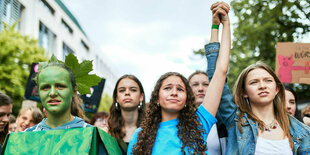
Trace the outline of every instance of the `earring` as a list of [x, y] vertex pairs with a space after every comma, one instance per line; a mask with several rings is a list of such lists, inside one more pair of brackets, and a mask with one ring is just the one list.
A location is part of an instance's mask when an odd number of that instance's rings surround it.
[[119, 110], [119, 106], [117, 102], [115, 102], [115, 109], [118, 110]]
[[184, 107], [185, 108], [188, 106], [185, 104]]
[[246, 101], [249, 106], [249, 99], [247, 98], [245, 98]]
[[160, 105], [158, 101], [157, 104], [158, 108]]
[[251, 108], [249, 100], [249, 98], [245, 98], [246, 101], [249, 107]]
[[139, 102], [138, 109], [141, 109], [142, 107], [142, 102]]

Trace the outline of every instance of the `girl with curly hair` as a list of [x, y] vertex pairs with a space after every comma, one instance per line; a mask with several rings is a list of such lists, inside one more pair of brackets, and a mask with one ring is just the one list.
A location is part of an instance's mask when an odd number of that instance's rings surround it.
[[161, 76], [157, 82], [152, 93], [146, 116], [141, 125], [141, 127], [136, 130], [130, 141], [127, 154], [208, 154], [206, 140], [212, 125], [216, 123], [216, 119], [215, 117], [219, 104], [227, 73], [229, 60], [230, 46], [230, 27], [228, 15], [223, 8], [217, 8], [215, 15], [221, 15], [221, 23], [223, 23], [223, 33], [221, 42], [222, 44], [216, 65], [216, 67], [213, 80], [211, 81], [202, 104], [197, 109], [195, 105], [195, 97], [186, 78], [179, 73], [169, 72]]
[[110, 108], [110, 114], [108, 118], [108, 127], [103, 129], [112, 136], [115, 137], [121, 148], [123, 154], [127, 153], [128, 144], [130, 139], [134, 132], [140, 125], [140, 123], [144, 117], [145, 99], [144, 90], [142, 85], [138, 78], [133, 75], [128, 75], [126, 74], [119, 78], [115, 86], [113, 93], [113, 103]]

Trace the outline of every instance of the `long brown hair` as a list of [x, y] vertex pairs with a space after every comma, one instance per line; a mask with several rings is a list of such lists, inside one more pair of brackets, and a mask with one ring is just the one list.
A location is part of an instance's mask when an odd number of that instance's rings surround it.
[[274, 108], [274, 112], [276, 119], [283, 130], [285, 136], [287, 136], [290, 142], [292, 149], [292, 142], [289, 130], [289, 119], [286, 108], [285, 97], [285, 90], [283, 85], [277, 76], [271, 68], [265, 64], [261, 62], [257, 62], [256, 64], [253, 64], [244, 69], [240, 74], [235, 84], [233, 94], [234, 100], [241, 112], [239, 116], [238, 125], [239, 131], [242, 132], [242, 128], [241, 125], [243, 124], [242, 120], [242, 116], [246, 113], [253, 121], [258, 122], [258, 127], [262, 129], [262, 131], [264, 131], [266, 126], [265, 127], [266, 124], [255, 115], [252, 111], [246, 100], [243, 96], [246, 92], [245, 86], [245, 82], [248, 74], [252, 71], [256, 69], [263, 69], [269, 73], [274, 79], [277, 87], [279, 90], [278, 94], [275, 97], [273, 101]]
[[115, 137], [118, 142], [122, 141], [122, 140], [126, 135], [126, 134], [123, 130], [125, 121], [121, 114], [121, 110], [116, 108], [115, 104], [116, 104], [117, 93], [117, 89], [119, 84], [122, 79], [128, 78], [134, 81], [138, 84], [140, 90], [140, 94], [143, 94], [143, 98], [142, 105], [139, 109], [138, 112], [138, 121], [136, 122], [136, 126], [139, 127], [141, 122], [144, 117], [145, 101], [145, 95], [143, 87], [141, 83], [138, 79], [138, 78], [133, 75], [130, 75], [126, 74], [121, 77], [120, 77], [116, 83], [113, 93], [113, 102], [110, 108], [110, 114], [108, 118], [108, 124], [109, 132], [111, 135], [111, 136]]
[[174, 72], [168, 72], [160, 77], [156, 84], [151, 96], [151, 98], [146, 116], [141, 125], [142, 130], [138, 133], [138, 142], [134, 145], [132, 154], [152, 154], [152, 150], [156, 137], [160, 122], [162, 121], [161, 111], [161, 107], [157, 105], [159, 98], [159, 91], [162, 84], [165, 79], [171, 76], [176, 76], [181, 78], [186, 87], [186, 96], [187, 94], [186, 102], [186, 106], [180, 111], [178, 116], [179, 122], [177, 126], [178, 132], [178, 136], [182, 143], [181, 152], [185, 153], [184, 147], [188, 147], [188, 151], [194, 151], [190, 153], [197, 154], [204, 154], [207, 149], [206, 143], [202, 137], [205, 131], [202, 127], [201, 123], [199, 121], [199, 117], [195, 114], [197, 110], [194, 103], [195, 102], [195, 98], [190, 86], [186, 78], [182, 75], [178, 73]]

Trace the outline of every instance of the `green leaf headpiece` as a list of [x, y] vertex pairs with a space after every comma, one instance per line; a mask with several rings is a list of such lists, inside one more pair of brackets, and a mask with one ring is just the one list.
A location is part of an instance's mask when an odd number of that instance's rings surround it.
[[89, 74], [93, 69], [92, 61], [88, 60], [85, 60], [81, 63], [79, 63], [77, 57], [73, 54], [71, 53], [65, 57], [65, 62], [63, 62], [59, 60], [53, 55], [51, 57], [49, 61], [47, 62], [41, 62], [40, 61], [38, 70], [40, 71], [46, 66], [49, 64], [54, 64], [52, 63], [59, 64], [63, 64], [70, 68], [72, 71], [75, 78], [77, 87], [80, 94], [90, 94], [90, 87], [97, 85], [101, 80], [101, 78], [95, 74]]

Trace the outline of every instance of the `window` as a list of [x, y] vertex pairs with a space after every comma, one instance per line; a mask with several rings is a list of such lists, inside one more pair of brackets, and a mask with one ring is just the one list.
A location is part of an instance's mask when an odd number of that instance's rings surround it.
[[40, 0], [41, 3], [44, 8], [53, 15], [54, 15], [55, 11], [48, 3], [46, 0]]
[[87, 44], [82, 40], [81, 39], [81, 43], [84, 48], [88, 51], [89, 51], [89, 48]]
[[61, 22], [64, 27], [69, 33], [73, 34], [73, 31], [71, 27], [62, 19]]
[[63, 43], [63, 61], [65, 61], [65, 57], [70, 54], [70, 53], [75, 54], [75, 53], [67, 44]]
[[[0, 0], [1, 7], [0, 8], [0, 15], [1, 21], [2, 21], [9, 25], [13, 25], [16, 21], [17, 22], [21, 15], [21, 4], [17, 1], [19, 0]], [[1, 27], [1, 29], [3, 29], [3, 25], [4, 24], [0, 23]], [[16, 29], [18, 27], [17, 25]]]
[[56, 35], [50, 30], [42, 23], [40, 21], [39, 30], [39, 45], [45, 49], [47, 51], [52, 54], [56, 54], [53, 52], [55, 52], [54, 50]]

